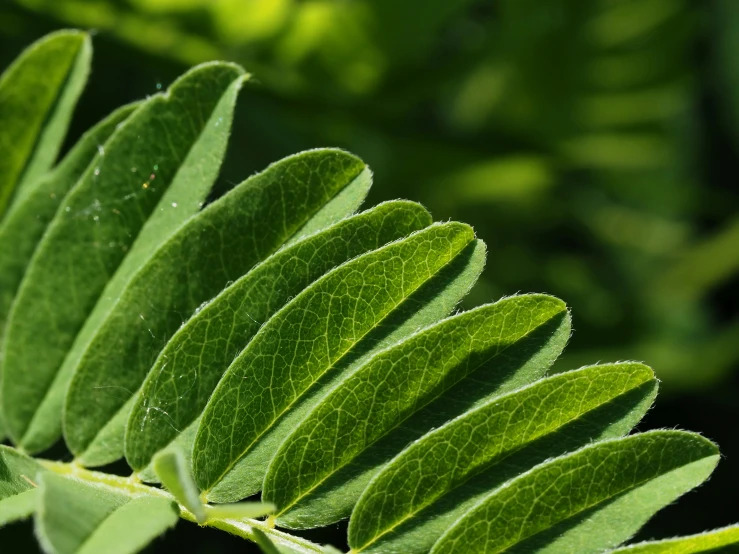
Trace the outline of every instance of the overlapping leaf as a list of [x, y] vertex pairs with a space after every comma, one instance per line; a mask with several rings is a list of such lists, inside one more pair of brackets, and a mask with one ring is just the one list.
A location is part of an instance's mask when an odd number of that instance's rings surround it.
[[578, 448], [594, 440], [620, 436], [630, 431], [650, 406], [656, 392], [656, 381], [651, 370], [640, 364], [614, 364], [589, 367], [551, 377], [482, 405], [421, 438], [389, 463], [366, 488], [353, 511], [349, 532], [350, 543], [355, 551], [380, 552], [428, 552], [442, 533], [492, 490], [507, 479], [545, 460]]
[[[54, 40], [80, 43], [49, 81], [23, 109], [42, 110], [46, 126], [23, 136], [0, 171], [0, 202], [20, 179], [23, 185], [0, 229], [0, 242], [19, 246], [0, 254], [0, 325], [13, 301], [4, 342], [6, 373], [0, 390], [13, 438], [29, 452], [46, 448], [58, 437], [64, 401], [65, 439], [78, 458], [73, 464], [35, 460], [10, 447], [0, 446], [0, 525], [35, 514], [37, 533], [45, 550], [52, 553], [135, 552], [183, 518], [243, 536], [274, 552], [326, 553], [333, 550], [276, 529], [314, 527], [350, 516], [349, 541], [353, 552], [603, 552], [627, 541], [656, 511], [705, 480], [719, 460], [716, 445], [694, 434], [660, 430], [624, 438], [650, 406], [657, 389], [652, 370], [638, 363], [602, 364], [544, 378], [570, 335], [570, 318], [564, 302], [546, 295], [520, 295], [448, 317], [481, 274], [486, 249], [468, 226], [454, 222], [435, 225], [421, 205], [393, 201], [352, 216], [368, 192], [372, 175], [360, 159], [339, 150], [313, 150], [277, 162], [200, 211], [222, 161], [243, 71], [231, 64], [208, 64], [190, 71], [165, 94], [119, 110], [90, 131], [55, 170], [47, 174], [86, 71], [86, 37], [67, 32]], [[738, 543], [736, 526], [705, 534], [620, 548], [617, 552], [705, 552]], [[125, 452], [138, 476], [152, 477], [152, 465], [165, 489], [143, 485], [138, 480], [93, 472], [81, 466], [112, 462]], [[41, 67], [55, 56], [41, 41], [0, 80], [0, 99], [29, 67]], [[227, 504], [262, 490], [265, 501]]]
[[374, 330], [408, 299], [467, 249], [475, 246], [472, 230], [461, 223], [436, 224], [407, 238], [364, 255], [334, 270], [306, 289], [264, 325], [223, 377], [205, 409], [193, 449], [193, 461], [196, 481], [208, 499], [216, 501], [236, 500], [259, 490], [268, 460], [244, 458], [295, 404], [326, 375], [337, 375], [336, 366]]
[[[4, 354], [3, 407], [7, 429], [11, 436], [30, 450], [38, 450], [48, 446], [58, 437], [60, 429], [60, 407], [70, 372], [69, 367], [59, 368], [77, 336], [77, 345], [85, 342], [86, 333], [78, 334], [109, 280], [124, 259], [123, 267], [109, 285], [108, 298], [96, 312], [101, 313], [116, 300], [121, 289], [140, 262], [185, 219], [199, 208], [215, 177], [228, 132], [208, 133], [218, 122], [208, 119], [221, 108], [229, 121], [243, 71], [235, 65], [218, 63], [195, 68], [177, 81], [167, 93], [152, 97], [118, 128], [81, 178], [64, 200], [35, 252], [10, 313], [5, 337]], [[96, 317], [90, 317], [87, 328], [94, 328]], [[203, 165], [203, 156], [211, 161]]]
[[[411, 441], [469, 408], [473, 402], [492, 397], [540, 378], [560, 353], [569, 335], [570, 328], [565, 304], [543, 294], [509, 298], [450, 318], [377, 355], [333, 390], [301, 423], [285, 441], [275, 455], [265, 480], [264, 497], [279, 506], [278, 523], [291, 527], [310, 527], [328, 524], [348, 516], [361, 491], [375, 472], [391, 457]], [[455, 385], [467, 378], [474, 383], [476, 394], [469, 394], [469, 383], [455, 390]]]
[[61, 202], [87, 168], [94, 156], [120, 123], [126, 119], [137, 106], [135, 103], [118, 109], [86, 133], [55, 169], [30, 183], [27, 188], [23, 197], [17, 200], [0, 223], [0, 244], [12, 244], [13, 248], [0, 248], [0, 336], [4, 328], [6, 319], [16, 292], [35, 249], [47, 226], [54, 216]]
[[442, 536], [430, 552], [437, 554], [470, 551], [482, 553], [512, 552], [597, 553], [628, 540], [658, 510], [701, 483], [710, 475], [718, 461], [718, 450], [714, 444], [698, 435], [679, 431], [653, 431], [618, 440], [603, 441], [543, 464], [503, 485], [474, 507]]
[[[233, 467], [220, 484], [209, 493], [209, 499], [214, 502], [231, 501], [247, 491], [257, 491], [261, 489], [264, 475], [273, 456], [284, 440], [305, 418], [326, 393], [345, 376], [352, 373], [379, 352], [418, 330], [438, 321], [449, 314], [477, 280], [485, 261], [485, 244], [477, 240], [471, 242], [449, 263], [398, 306], [327, 372], [295, 403], [274, 424]], [[182, 442], [186, 447], [190, 443]]]
[[341, 222], [276, 253], [225, 290], [179, 329], [163, 350], [149, 373], [129, 420], [126, 441], [126, 458], [134, 469], [141, 470], [147, 465], [156, 451], [164, 447], [199, 416], [225, 369], [267, 319], [313, 281], [337, 265], [424, 227], [432, 223], [428, 213], [418, 205], [407, 202], [390, 202]]
[[0, 218], [15, 195], [26, 194], [25, 187], [49, 169], [55, 161], [70, 122], [73, 110], [87, 80], [92, 52], [89, 37], [84, 33], [77, 31], [61, 31], [47, 36], [27, 48], [0, 77], [0, 150], [3, 154], [0, 158]]
[[[192, 313], [298, 233], [317, 216], [325, 225], [343, 217], [363, 199], [370, 184], [369, 173], [358, 158], [337, 150], [316, 150], [285, 159], [246, 181], [193, 218], [156, 251], [132, 279], [84, 352], [68, 390], [64, 411], [65, 438], [72, 451], [87, 465], [101, 465], [122, 456], [125, 425], [134, 397], [162, 347]], [[335, 211], [330, 210], [332, 199], [348, 188], [354, 193], [354, 206], [340, 201]]]
[[104, 486], [85, 483], [51, 472], [46, 472], [41, 477], [40, 503], [36, 517], [36, 531], [40, 541], [46, 551], [55, 554], [94, 554], [102, 552], [113, 554], [126, 554], [138, 552], [152, 540], [176, 524], [178, 517], [177, 506], [171, 499], [149, 495], [130, 495]]

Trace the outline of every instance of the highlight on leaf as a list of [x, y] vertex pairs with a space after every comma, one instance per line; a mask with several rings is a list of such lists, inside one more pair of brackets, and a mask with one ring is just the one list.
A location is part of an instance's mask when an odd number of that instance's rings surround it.
[[[339, 550], [306, 539], [291, 530], [324, 527], [346, 519], [351, 553], [397, 553], [570, 552], [699, 553], [739, 545], [737, 526], [688, 537], [627, 544], [657, 511], [707, 480], [720, 459], [716, 444], [692, 432], [665, 430], [632, 433], [654, 401], [658, 383], [651, 368], [639, 362], [604, 363], [551, 373], [572, 332], [568, 305], [548, 294], [519, 294], [460, 310], [486, 264], [487, 248], [470, 226], [456, 221], [436, 222], [423, 206], [409, 201], [390, 201], [359, 211], [372, 184], [372, 172], [359, 157], [336, 148], [314, 149], [283, 158], [219, 195], [211, 194], [224, 161], [240, 90], [248, 76], [238, 65], [214, 61], [189, 70], [164, 92], [120, 108], [89, 129], [55, 166], [55, 159], [88, 71], [91, 45], [85, 33], [67, 31], [51, 35], [28, 48], [0, 78], [0, 141], [7, 155], [0, 160], [0, 428], [14, 445], [0, 445], [0, 527], [32, 517], [40, 546], [50, 554], [134, 553], [183, 520], [243, 537], [269, 553], [323, 554]], [[61, 438], [68, 451], [56, 460], [31, 456], [47, 450]], [[125, 476], [91, 469], [124, 459], [131, 471]]]

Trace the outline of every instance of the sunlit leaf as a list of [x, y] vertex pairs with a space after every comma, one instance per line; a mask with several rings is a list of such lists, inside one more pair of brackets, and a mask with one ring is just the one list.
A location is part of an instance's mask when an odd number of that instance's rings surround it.
[[141, 470], [147, 465], [155, 452], [168, 444], [199, 416], [227, 366], [259, 329], [275, 312], [312, 282], [337, 265], [429, 225], [432, 219], [421, 206], [407, 202], [390, 202], [345, 220], [319, 233], [300, 241], [268, 258], [225, 290], [179, 329], [162, 351], [148, 375], [128, 423], [126, 442], [126, 458], [134, 469]]
[[408, 447], [385, 467], [363, 492], [353, 511], [349, 532], [350, 543], [356, 552], [428, 552], [438, 538], [468, 510], [506, 480], [545, 460], [578, 448], [598, 439], [617, 437], [630, 431], [650, 406], [656, 393], [656, 379], [649, 368], [640, 364], [626, 363], [588, 367], [548, 378], [489, 402], [432, 431]]
[[718, 461], [718, 450], [714, 444], [698, 435], [679, 431], [653, 431], [622, 439], [599, 442], [573, 453], [542, 464], [503, 485], [474, 507], [442, 536], [431, 550], [432, 554], [453, 553], [461, 549], [482, 553], [502, 552], [596, 553], [617, 545], [631, 537], [655, 512], [704, 481], [712, 472]]
[[[247, 347], [233, 363], [213, 394], [203, 414], [193, 452], [195, 479], [211, 501], [216, 497], [211, 491], [299, 399], [400, 305], [469, 246], [473, 244], [474, 236], [470, 228], [460, 223], [434, 225], [405, 239], [364, 255], [334, 270], [306, 289], [263, 326]], [[218, 496], [218, 501], [237, 500], [249, 494], [254, 484], [239, 478], [232, 481]], [[257, 467], [243, 473], [259, 478], [264, 470]]]
[[[414, 335], [397, 345], [379, 354], [340, 384], [306, 417], [275, 454], [264, 484], [264, 498], [279, 506], [278, 522], [287, 528], [325, 525], [348, 516], [363, 488], [384, 463], [411, 441], [469, 408], [474, 401], [492, 397], [540, 378], [560, 352], [569, 334], [569, 324], [564, 303], [547, 295], [513, 297], [454, 316]], [[474, 395], [465, 394], [465, 384], [455, 390], [455, 385], [469, 377], [478, 392]]]
[[16, 201], [0, 223], [0, 244], [12, 244], [13, 248], [0, 248], [0, 336], [13, 299], [38, 242], [42, 236], [64, 198], [86, 169], [95, 155], [120, 123], [126, 119], [137, 106], [135, 103], [118, 109], [86, 133], [53, 171], [47, 173], [28, 184], [24, 196]]

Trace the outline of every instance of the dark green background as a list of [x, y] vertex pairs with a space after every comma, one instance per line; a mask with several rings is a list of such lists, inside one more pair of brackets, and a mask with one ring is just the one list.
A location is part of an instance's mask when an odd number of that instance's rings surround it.
[[[440, 221], [452, 218], [471, 223], [490, 248], [487, 270], [466, 303], [474, 305], [518, 292], [548, 292], [564, 298], [573, 310], [575, 332], [557, 371], [599, 361], [641, 359], [653, 366], [662, 382], [662, 394], [640, 428], [678, 427], [701, 432], [719, 443], [725, 456], [710, 482], [658, 515], [640, 535], [644, 538], [691, 533], [739, 521], [739, 301], [739, 3], [735, 0], [312, 0], [0, 0], [0, 66], [6, 66], [22, 48], [51, 30], [66, 27], [96, 29], [92, 77], [77, 110], [67, 147], [87, 128], [118, 105], [156, 92], [192, 64], [211, 59], [237, 60], [255, 75], [240, 99], [232, 143], [216, 195], [282, 156], [316, 146], [341, 146], [363, 157], [376, 173], [369, 204], [399, 196], [423, 202]], [[183, 523], [151, 550], [198, 552], [249, 551], [243, 541]], [[31, 525], [18, 525], [0, 533], [0, 546], [28, 534]], [[317, 540], [342, 540], [344, 526], [310, 535]]]

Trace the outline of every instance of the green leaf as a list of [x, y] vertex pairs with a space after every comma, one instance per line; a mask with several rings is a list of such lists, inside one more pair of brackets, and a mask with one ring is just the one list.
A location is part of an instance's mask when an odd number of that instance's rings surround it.
[[285, 439], [308, 415], [318, 402], [346, 375], [351, 374], [379, 352], [397, 343], [420, 329], [430, 325], [449, 315], [474, 284], [484, 267], [486, 251], [484, 243], [476, 239], [470, 243], [446, 265], [417, 290], [409, 296], [372, 330], [357, 343], [296, 402], [270, 428], [236, 464], [224, 478], [209, 494], [210, 501], [219, 502], [227, 501], [260, 491], [270, 461]]
[[206, 518], [209, 519], [250, 519], [257, 518], [272, 514], [276, 508], [273, 504], [261, 502], [240, 502], [238, 503], [211, 505], [206, 505]]
[[0, 500], [0, 528], [8, 523], [24, 519], [31, 517], [35, 511], [38, 501], [38, 490], [34, 488], [23, 492], [19, 493], [7, 498]]
[[[322, 377], [334, 369], [334, 376], [342, 373], [334, 367], [414, 293], [469, 247], [475, 248], [474, 236], [470, 227], [457, 223], [435, 224], [406, 238], [364, 255], [335, 269], [307, 288], [265, 324], [224, 375], [204, 411], [193, 450], [195, 480], [210, 500], [221, 502], [241, 499], [260, 487], [257, 480], [264, 475], [268, 458], [240, 473], [233, 473], [232, 469], [257, 443]], [[223, 481], [230, 471], [231, 477], [222, 490], [213, 492], [214, 487]]]
[[253, 529], [255, 541], [263, 553], [264, 554], [281, 554], [280, 551], [269, 538], [264, 532], [257, 528]]
[[12, 244], [13, 248], [0, 248], [0, 337], [13, 299], [38, 242], [55, 214], [59, 205], [69, 191], [85, 171], [98, 150], [115, 130], [117, 125], [126, 119], [138, 105], [132, 104], [118, 109], [87, 132], [58, 165], [57, 167], [30, 183], [23, 198], [16, 201], [0, 223], [0, 244]]
[[[447, 420], [463, 412], [473, 398], [495, 396], [539, 378], [560, 352], [569, 334], [566, 306], [560, 300], [544, 295], [525, 295], [506, 299], [449, 318], [380, 353], [337, 386], [300, 424], [276, 452], [265, 479], [263, 497], [279, 506], [278, 521], [281, 526], [302, 528], [328, 524], [348, 516], [365, 485], [381, 467], [407, 444]], [[477, 396], [462, 394], [453, 387], [468, 377], [474, 382]], [[547, 349], [552, 351], [533, 364], [532, 359]]]
[[53, 473], [47, 472], [41, 476], [41, 500], [36, 516], [36, 532], [40, 542], [47, 552], [55, 554], [93, 554], [103, 552], [111, 554], [127, 554], [140, 551], [152, 540], [176, 524], [179, 513], [174, 502], [166, 498], [150, 496], [130, 496], [105, 486], [86, 483]]
[[49, 169], [55, 161], [67, 130], [74, 107], [84, 87], [90, 69], [91, 49], [90, 40], [86, 33], [65, 30], [50, 34], [28, 47], [0, 77], [0, 151], [4, 152], [0, 159], [0, 219], [16, 193], [17, 197], [25, 193], [26, 184], [31, 182]]
[[[151, 256], [130, 282], [88, 346], [69, 386], [64, 411], [64, 433], [69, 447], [85, 465], [99, 465], [113, 461], [123, 455], [125, 423], [135, 395], [163, 346], [182, 325], [188, 316], [202, 307], [226, 287], [303, 230], [319, 212], [324, 226], [346, 216], [345, 209], [354, 209], [363, 199], [370, 184], [369, 173], [362, 160], [341, 151], [328, 149], [311, 151], [287, 158], [249, 179], [191, 219]], [[348, 188], [354, 193], [355, 203], [349, 207], [344, 199], [335, 213], [325, 208], [330, 201]], [[104, 444], [96, 443], [97, 436], [115, 437]], [[108, 424], [116, 426], [112, 431], [105, 429]]]
[[480, 406], [419, 439], [391, 461], [363, 492], [353, 511], [349, 529], [349, 542], [355, 552], [428, 552], [440, 535], [481, 499], [507, 479], [547, 459], [581, 447], [596, 439], [611, 438], [625, 434], [640, 420], [655, 398], [657, 382], [650, 368], [641, 364], [624, 363], [589, 367], [553, 376]]
[[726, 547], [739, 545], [739, 525], [733, 525], [728, 527], [690, 536], [639, 543], [609, 551], [613, 553], [634, 554], [691, 554], [723, 552]]
[[28, 517], [32, 514], [35, 509], [37, 500], [37, 476], [45, 471], [35, 460], [7, 446], [0, 445], [0, 527], [10, 522]]
[[453, 553], [463, 550], [484, 553], [500, 552], [596, 553], [617, 545], [628, 539], [657, 511], [702, 482], [711, 474], [719, 459], [718, 450], [714, 444], [698, 435], [679, 431], [655, 431], [613, 440], [600, 442], [573, 453], [542, 464], [502, 486], [473, 508], [441, 537], [432, 550], [432, 554]]
[[323, 274], [344, 262], [429, 225], [432, 221], [429, 215], [420, 205], [403, 201], [384, 203], [373, 209], [340, 222], [325, 230], [302, 240], [268, 258], [220, 294], [178, 330], [162, 351], [148, 375], [128, 422], [126, 441], [126, 458], [134, 470], [141, 470], [150, 462], [152, 455], [180, 435], [179, 430], [184, 429], [198, 418], [226, 368], [259, 329], [261, 322], [266, 321], [290, 299]]
[[[216, 176], [226, 143], [229, 129], [215, 128], [216, 123], [227, 127], [244, 71], [231, 64], [208, 64], [189, 71], [165, 93], [150, 98], [116, 130], [62, 204], [38, 246], [11, 309], [5, 339], [3, 394], [4, 410], [9, 435], [28, 451], [39, 451], [51, 445], [60, 435], [62, 398], [79, 353], [134, 272], [160, 243], [199, 207]], [[224, 117], [226, 123], [220, 124], [217, 117]], [[203, 155], [213, 163], [203, 163]]]
[[205, 507], [200, 499], [198, 490], [192, 478], [189, 468], [186, 464], [182, 453], [178, 448], [160, 452], [153, 460], [154, 469], [161, 482], [177, 501], [193, 514], [197, 522], [201, 524], [205, 522], [206, 516]]

